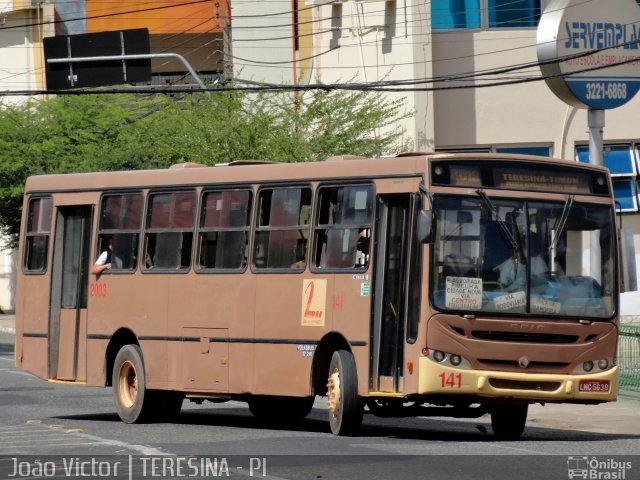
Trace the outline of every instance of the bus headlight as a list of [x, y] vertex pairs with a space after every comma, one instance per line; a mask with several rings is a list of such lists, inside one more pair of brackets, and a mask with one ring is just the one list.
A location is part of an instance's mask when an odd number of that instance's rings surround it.
[[431, 358], [436, 362], [448, 366], [450, 366], [462, 369], [471, 369], [471, 363], [467, 359], [462, 356], [457, 354], [453, 354], [437, 350], [433, 350], [429, 349], [429, 357]]
[[433, 354], [433, 356], [434, 360], [440, 363], [440, 362], [444, 361], [446, 357], [444, 353], [440, 351], [435, 351]]
[[611, 358], [606, 358], [586, 361], [578, 365], [573, 372], [573, 374], [577, 374], [594, 373], [597, 371], [606, 371], [614, 366], [613, 358], [609, 357]]

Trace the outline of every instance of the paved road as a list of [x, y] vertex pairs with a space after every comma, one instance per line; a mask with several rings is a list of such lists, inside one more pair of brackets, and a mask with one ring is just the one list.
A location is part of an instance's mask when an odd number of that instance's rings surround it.
[[[114, 412], [110, 390], [52, 384], [15, 370], [13, 366], [13, 337], [0, 332], [0, 452], [10, 457], [0, 457], [0, 480], [12, 472], [11, 456], [38, 455], [88, 456], [105, 455], [145, 455], [153, 457], [161, 455], [201, 455], [216, 459], [227, 458], [231, 466], [229, 476], [248, 477], [250, 460], [266, 459], [268, 467], [265, 472], [269, 477], [290, 479], [385, 478], [401, 475], [406, 479], [480, 478], [568, 478], [567, 463], [570, 456], [631, 461], [634, 467], [624, 478], [640, 478], [640, 403], [636, 399], [600, 406], [552, 406], [532, 408], [528, 425], [521, 441], [496, 441], [491, 434], [489, 417], [472, 420], [426, 419], [380, 419], [367, 415], [362, 435], [350, 439], [331, 436], [325, 417], [324, 400], [318, 399], [309, 418], [294, 425], [276, 427], [260, 422], [251, 415], [245, 404], [238, 402], [196, 405], [186, 402], [178, 422], [169, 424], [127, 425], [120, 422]], [[171, 476], [172, 471], [159, 472], [162, 477]]]

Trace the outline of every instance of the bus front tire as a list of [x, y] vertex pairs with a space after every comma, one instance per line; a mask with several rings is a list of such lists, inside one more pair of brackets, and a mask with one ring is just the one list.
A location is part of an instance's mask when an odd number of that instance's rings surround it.
[[112, 379], [113, 397], [117, 412], [122, 421], [126, 423], [140, 423], [148, 420], [152, 415], [154, 407], [153, 393], [147, 390], [142, 352], [138, 345], [129, 344], [122, 347], [117, 354], [114, 362]]
[[497, 438], [505, 440], [514, 440], [520, 438], [525, 428], [528, 411], [528, 404], [501, 404], [493, 407], [491, 411], [491, 423], [494, 434]]
[[364, 405], [357, 392], [357, 379], [355, 362], [352, 354], [345, 350], [338, 350], [332, 355], [328, 375], [327, 391], [329, 423], [333, 434], [341, 436], [352, 435], [358, 432], [362, 425]]

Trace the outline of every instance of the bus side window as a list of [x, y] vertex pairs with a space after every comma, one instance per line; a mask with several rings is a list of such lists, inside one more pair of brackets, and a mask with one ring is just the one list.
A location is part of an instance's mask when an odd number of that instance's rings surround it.
[[28, 218], [25, 238], [24, 270], [32, 273], [42, 273], [46, 270], [47, 262], [52, 210], [52, 199], [48, 197], [44, 198], [32, 199], [29, 203]]
[[314, 266], [320, 269], [366, 269], [369, 262], [374, 191], [372, 185], [359, 185], [339, 187], [324, 187], [320, 189], [318, 199], [318, 212], [316, 224], [314, 229], [315, 241]]
[[226, 191], [204, 192], [199, 227], [199, 248], [198, 267], [200, 271], [214, 270], [242, 270], [246, 267], [248, 246], [248, 239], [252, 192], [248, 190], [226, 190]]
[[126, 193], [115, 195], [105, 195], [102, 199], [98, 237], [98, 248], [96, 253], [97, 257], [103, 252], [108, 250], [110, 240], [112, 245], [111, 260], [111, 269], [104, 272], [117, 271], [134, 271], [137, 263], [139, 231], [141, 226], [143, 197], [141, 193]]
[[196, 206], [196, 192], [186, 192], [162, 193], [150, 194], [145, 231], [145, 256], [144, 269], [149, 270], [154, 269], [187, 271], [191, 262], [191, 255]]
[[258, 221], [255, 234], [253, 260], [254, 267], [258, 269], [284, 269], [300, 271], [305, 268], [306, 262], [309, 223], [311, 212], [311, 189], [307, 187], [284, 187], [271, 189], [261, 189], [259, 196]]

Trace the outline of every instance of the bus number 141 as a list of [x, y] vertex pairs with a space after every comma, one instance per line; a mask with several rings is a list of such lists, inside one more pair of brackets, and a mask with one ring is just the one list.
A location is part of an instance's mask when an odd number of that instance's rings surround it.
[[447, 387], [452, 388], [461, 388], [462, 384], [462, 374], [460, 373], [456, 374], [452, 373], [446, 374], [443, 372], [439, 374], [441, 381], [441, 387], [443, 388]]

